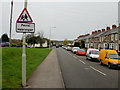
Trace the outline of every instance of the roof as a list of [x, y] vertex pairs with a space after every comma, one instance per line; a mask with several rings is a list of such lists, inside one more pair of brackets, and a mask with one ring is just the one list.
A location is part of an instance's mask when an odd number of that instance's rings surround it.
[[81, 40], [89, 38], [91, 35], [88, 36], [79, 38], [78, 40]]
[[93, 37], [98, 37], [106, 33], [106, 31], [100, 33]]
[[76, 40], [82, 40], [94, 37], [98, 37], [108, 35], [116, 33], [118, 33], [119, 30], [120, 32], [120, 27], [117, 27], [117, 28], [109, 30], [95, 34], [92, 34], [88, 36], [79, 38]]
[[112, 29], [110, 30], [106, 33], [103, 35], [108, 35], [118, 33], [118, 31], [120, 28], [119, 26], [118, 28]]

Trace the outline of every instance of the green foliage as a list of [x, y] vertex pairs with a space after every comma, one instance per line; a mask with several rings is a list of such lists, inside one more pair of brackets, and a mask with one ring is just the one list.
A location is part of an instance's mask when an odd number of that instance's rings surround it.
[[2, 40], [2, 42], [9, 42], [9, 39], [7, 34], [3, 34], [1, 38]]
[[31, 44], [35, 45], [33, 44], [38, 44], [39, 43], [42, 48], [42, 44], [45, 43], [46, 38], [45, 40], [44, 35], [44, 33], [43, 32], [39, 32], [35, 35], [36, 34], [28, 34], [26, 37], [26, 41], [27, 43], [33, 45]]
[[63, 42], [64, 45], [68, 45], [69, 42], [66, 38]]
[[[12, 47], [2, 47], [2, 87], [5, 88], [17, 88], [21, 87], [22, 77], [21, 78], [22, 72], [22, 48]], [[27, 57], [26, 65], [27, 73], [26, 77], [27, 75], [27, 81], [28, 79], [32, 73], [40, 63], [44, 60], [51, 50], [46, 48], [47, 49], [39, 48], [27, 48], [27, 50], [26, 48], [27, 54], [26, 59]]]
[[28, 34], [26, 37], [26, 42], [29, 44], [36, 44], [37, 42], [37, 38], [32, 34]]

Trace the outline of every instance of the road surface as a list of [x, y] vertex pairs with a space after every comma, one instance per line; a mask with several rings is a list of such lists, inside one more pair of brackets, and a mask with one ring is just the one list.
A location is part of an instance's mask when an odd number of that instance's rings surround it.
[[108, 67], [106, 66], [101, 66], [98, 61], [94, 61], [86, 60], [86, 57], [84, 56], [80, 56], [76, 55], [69, 51], [67, 51], [64, 49], [60, 48], [56, 48], [56, 51], [58, 58], [61, 69], [62, 77], [63, 75], [64, 83], [66, 88], [118, 88], [119, 85], [118, 80], [118, 71], [120, 70], [112, 69], [108, 69]]

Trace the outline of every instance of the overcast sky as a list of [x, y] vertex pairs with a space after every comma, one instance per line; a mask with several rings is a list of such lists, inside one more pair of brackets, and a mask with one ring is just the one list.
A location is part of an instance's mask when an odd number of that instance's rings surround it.
[[[35, 33], [43, 31], [46, 38], [49, 38], [50, 27], [51, 29], [51, 39], [57, 40], [61, 40], [68, 39], [72, 40], [76, 39], [79, 35], [90, 33], [95, 30], [106, 28], [108, 26], [110, 26], [114, 24], [117, 24], [118, 20], [118, 1], [120, 0], [109, 0], [111, 1], [106, 0], [106, 2], [99, 2], [102, 0], [92, 0], [88, 2], [88, 0], [85, 0], [83, 3], [83, 0], [66, 0], [62, 1], [56, 0], [49, 0], [49, 3], [48, 0], [35, 0], [33, 3], [33, 0], [28, 0], [28, 6], [27, 8], [29, 13], [32, 18], [34, 23], [35, 23]], [[9, 36], [9, 27], [10, 9], [10, 0], [6, 0], [1, 2], [0, 5], [0, 11], [3, 13], [0, 15], [2, 22], [0, 22], [0, 26], [2, 31], [0, 34], [7, 33]], [[12, 38], [20, 38], [21, 40], [22, 34], [20, 33], [16, 33], [16, 29], [15, 27], [16, 21], [24, 8], [24, 2], [14, 2], [17, 0], [12, 0], [14, 1], [13, 12], [12, 34]], [[52, 28], [52, 27], [56, 27], [57, 28]], [[25, 0], [21, 0], [23, 1]]]

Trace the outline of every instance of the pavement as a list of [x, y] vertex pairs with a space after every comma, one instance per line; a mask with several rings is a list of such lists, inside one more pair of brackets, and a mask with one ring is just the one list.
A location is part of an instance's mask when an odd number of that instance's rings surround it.
[[58, 60], [56, 53], [56, 51], [54, 48], [42, 63], [41, 63], [33, 73], [27, 82], [28, 86], [28, 88], [64, 88], [64, 84], [60, 68]]

